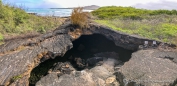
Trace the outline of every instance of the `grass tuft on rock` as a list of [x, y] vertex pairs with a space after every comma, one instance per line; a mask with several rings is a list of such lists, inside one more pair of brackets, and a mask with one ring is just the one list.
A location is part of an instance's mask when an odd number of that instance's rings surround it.
[[83, 8], [81, 7], [76, 7], [78, 8], [74, 8], [71, 14], [71, 21], [73, 25], [77, 25], [78, 26], [81, 28], [87, 28], [88, 26], [88, 14], [85, 12], [83, 12]]

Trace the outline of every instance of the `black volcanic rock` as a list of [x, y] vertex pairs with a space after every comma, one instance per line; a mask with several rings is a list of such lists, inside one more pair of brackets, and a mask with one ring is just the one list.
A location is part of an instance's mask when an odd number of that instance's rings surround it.
[[[95, 86], [93, 85], [102, 86], [106, 83], [117, 83], [118, 79], [121, 84], [123, 83], [123, 79], [128, 80], [140, 78], [141, 79], [147, 78], [148, 79], [158, 79], [158, 77], [164, 79], [169, 79], [175, 81], [176, 77], [177, 79], [176, 73], [177, 65], [175, 62], [177, 61], [176, 56], [177, 58], [176, 52], [170, 51], [169, 49], [174, 50], [172, 49], [176, 46], [174, 45], [167, 44], [157, 41], [157, 46], [152, 48], [152, 44], [153, 40], [130, 35], [113, 30], [107, 27], [94, 24], [90, 22], [90, 28], [78, 29], [78, 27], [74, 26], [68, 22], [51, 32], [38, 37], [26, 39], [19, 39], [8, 42], [0, 46], [0, 85], [21, 86], [28, 86], [29, 84], [28, 80], [31, 72], [33, 68], [34, 68], [46, 60], [51, 59], [62, 57], [65, 53], [73, 47], [72, 41], [79, 39], [80, 36], [85, 35], [99, 34], [102, 35], [115, 44], [115, 45], [131, 51], [137, 51], [140, 45], [144, 46], [144, 41], [149, 41], [148, 48], [145, 50], [141, 50], [137, 52], [133, 53], [132, 57], [129, 61], [124, 64], [118, 65], [120, 68], [119, 72], [115, 73], [118, 76], [116, 81], [114, 74], [114, 68], [118, 64], [112, 60], [110, 60], [101, 66], [97, 66], [83, 73], [82, 71], [73, 75], [68, 75], [71, 71], [63, 71], [66, 73], [59, 78], [57, 73], [51, 73], [43, 77], [37, 84], [37, 86], [42, 84], [55, 86], [60, 83], [60, 86], [64, 86], [63, 84], [67, 84], [65, 86], [79, 86], [77, 85], [86, 86]], [[61, 70], [60, 64], [55, 66], [58, 66], [56, 70]], [[103, 71], [101, 73], [95, 70]], [[171, 82], [167, 84], [176, 84]], [[119, 59], [117, 57], [116, 61]], [[138, 83], [137, 81], [133, 83]], [[111, 76], [107, 75], [111, 74]], [[62, 82], [55, 82], [60, 81]], [[64, 69], [65, 70], [65, 66]]]
[[[87, 69], [80, 71], [74, 71], [70, 74], [64, 74], [57, 78], [57, 73], [54, 72], [49, 74], [41, 79], [40, 81], [36, 83], [36, 86], [119, 86], [119, 84], [116, 80], [116, 78], [113, 71], [108, 71], [110, 70], [114, 67], [115, 63], [117, 63], [115, 59], [114, 62], [112, 58], [112, 64], [107, 64], [107, 60], [105, 60], [105, 63], [103, 65], [99, 66], [97, 66], [89, 70]], [[106, 67], [109, 66], [109, 68]]]
[[[132, 54], [132, 58], [121, 67], [118, 72], [114, 73], [117, 75], [117, 78], [120, 82], [122, 86], [138, 86], [136, 85], [145, 86], [176, 86], [177, 84], [176, 79], [177, 81], [177, 66], [176, 62], [173, 61], [169, 59], [164, 58], [166, 57], [170, 57], [174, 59], [177, 59], [177, 52], [162, 51], [154, 49], [150, 49], [148, 50], [141, 50], [136, 52]], [[134, 85], [131, 85], [132, 84]]]

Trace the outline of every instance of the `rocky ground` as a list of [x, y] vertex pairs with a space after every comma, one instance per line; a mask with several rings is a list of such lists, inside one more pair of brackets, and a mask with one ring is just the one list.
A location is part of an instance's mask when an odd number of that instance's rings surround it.
[[[94, 24], [90, 24], [90, 28], [84, 29], [78, 29], [78, 27], [72, 25], [68, 22], [63, 25], [52, 32], [47, 33], [36, 37], [23, 39], [18, 39], [10, 41], [0, 46], [0, 85], [11, 86], [27, 86], [31, 85], [42, 86], [138, 86], [136, 85], [145, 86], [173, 86], [177, 85], [177, 53], [174, 49], [176, 45], [168, 44], [157, 41], [155, 45], [153, 43], [154, 40], [147, 39], [118, 32], [110, 29], [106, 27]], [[35, 69], [35, 67], [46, 71], [44, 72], [33, 72]], [[148, 44], [144, 45], [144, 41], [148, 41]], [[31, 76], [35, 73], [37, 74], [35, 76]], [[40, 68], [42, 64], [44, 68]], [[38, 76], [38, 79], [33, 78]], [[79, 39], [81, 41], [76, 41]]]
[[[87, 65], [94, 66], [93, 68], [86, 68], [83, 70], [79, 71], [75, 70], [69, 62], [59, 63], [56, 64], [54, 68], [51, 69], [48, 75], [44, 77], [36, 83], [36, 86], [71, 86], [119, 86], [119, 84], [117, 80], [116, 81], [116, 76], [114, 74], [114, 66], [117, 65], [121, 65], [122, 62], [117, 60], [117, 55], [115, 59], [115, 57], [111, 57], [112, 53], [110, 52], [109, 54], [111, 58], [107, 57], [104, 57], [104, 60], [103, 57], [93, 57], [90, 59], [87, 60], [92, 60], [94, 61], [90, 64]], [[98, 58], [102, 58], [103, 59], [98, 59]], [[82, 61], [81, 63], [78, 64], [82, 64]]]

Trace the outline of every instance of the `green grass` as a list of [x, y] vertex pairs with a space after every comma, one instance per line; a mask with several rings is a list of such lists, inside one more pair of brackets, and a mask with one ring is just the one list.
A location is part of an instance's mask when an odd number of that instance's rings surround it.
[[[174, 41], [176, 37], [177, 39], [177, 11], [175, 10], [170, 11], [168, 10], [153, 10], [137, 9], [130, 7], [118, 7], [112, 6], [108, 7], [103, 7], [91, 13], [98, 18], [94, 20], [98, 23], [107, 26], [115, 30], [129, 34], [136, 35], [147, 38], [161, 41], [169, 43], [177, 43]], [[132, 17], [131, 15], [135, 13], [136, 17]], [[102, 15], [104, 16], [99, 16]]]
[[22, 75], [18, 75], [13, 77], [12, 76], [11, 82], [14, 82], [19, 79], [22, 78]]
[[106, 19], [112, 19], [119, 18], [128, 19], [126, 18], [135, 19], [142, 19], [146, 17], [148, 15], [159, 15], [163, 14], [170, 15], [177, 15], [177, 11], [175, 10], [170, 10], [172, 11], [168, 10], [150, 10], [142, 9], [138, 9], [131, 7], [124, 7], [118, 6], [120, 7], [114, 6], [105, 6], [107, 7], [102, 7], [92, 12], [93, 15], [99, 17], [97, 18]]
[[157, 40], [169, 43], [175, 43], [174, 39], [176, 38], [177, 30], [177, 24], [173, 23], [163, 22], [158, 22], [158, 23], [154, 20], [141, 20], [143, 21], [137, 20], [127, 20], [116, 19], [112, 20], [95, 20], [96, 22], [109, 27], [115, 30], [129, 34], [142, 36], [143, 37]]
[[62, 20], [63, 19], [50, 16], [47, 16], [43, 17], [29, 14], [27, 13], [22, 9], [17, 7], [11, 6], [7, 4], [3, 4], [1, 0], [0, 1], [0, 35], [1, 33], [0, 38], [1, 43], [4, 37], [2, 36], [6, 35], [7, 36], [9, 34], [14, 34], [19, 35], [31, 32], [45, 33], [47, 31], [53, 29], [57, 27], [61, 24], [62, 24]]

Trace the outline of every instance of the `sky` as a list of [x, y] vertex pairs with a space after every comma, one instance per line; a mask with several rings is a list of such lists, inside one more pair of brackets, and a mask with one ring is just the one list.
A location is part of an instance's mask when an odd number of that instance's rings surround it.
[[49, 8], [66, 7], [71, 7], [86, 6], [90, 5], [107, 6], [132, 6], [137, 8], [154, 9], [177, 9], [177, 0], [3, 0], [3, 2], [12, 4], [24, 6], [28, 8]]

